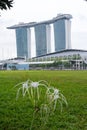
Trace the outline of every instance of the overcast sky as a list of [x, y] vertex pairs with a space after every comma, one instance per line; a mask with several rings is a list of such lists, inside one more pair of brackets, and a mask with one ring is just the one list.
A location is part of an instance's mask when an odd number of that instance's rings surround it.
[[72, 15], [73, 17], [71, 20], [71, 40], [72, 48], [75, 49], [83, 49], [87, 50], [87, 2], [86, 2], [83, 0], [14, 0], [13, 8], [11, 8], [11, 10], [4, 11], [0, 11], [1, 16], [0, 17], [0, 60], [3, 59], [12, 57], [16, 57], [16, 48], [15, 31], [13, 30], [9, 30], [5, 28], [7, 27], [16, 24], [17, 24], [20, 22], [26, 22], [24, 23], [31, 22], [38, 22], [51, 19], [56, 16], [60, 13], [67, 14], [67, 13]]

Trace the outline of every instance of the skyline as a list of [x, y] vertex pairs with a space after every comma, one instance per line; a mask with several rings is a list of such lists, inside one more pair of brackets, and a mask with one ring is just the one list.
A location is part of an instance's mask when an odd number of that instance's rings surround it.
[[[87, 50], [87, 14], [86, 16], [87, 8], [87, 3], [83, 0], [76, 0], [78, 1], [72, 0], [66, 0], [66, 3], [64, 0], [58, 1], [60, 0], [52, 0], [48, 1], [44, 0], [36, 0], [38, 1], [32, 0], [20, 1], [15, 0], [15, 4], [14, 2], [13, 7], [11, 10], [3, 11], [1, 11], [0, 24], [1, 25], [0, 30], [0, 47], [1, 45], [0, 52], [0, 59], [3, 59], [12, 57], [16, 57], [16, 42], [15, 31], [6, 29], [6, 27], [17, 24], [20, 22], [28, 23], [31, 22], [40, 22], [46, 20], [53, 19], [51, 18], [55, 17], [60, 13], [67, 14], [67, 13], [73, 16], [72, 20], [71, 21], [71, 41], [72, 49], [83, 49]], [[33, 54], [33, 47], [32, 49], [32, 56]], [[20, 4], [21, 2], [21, 6]]]

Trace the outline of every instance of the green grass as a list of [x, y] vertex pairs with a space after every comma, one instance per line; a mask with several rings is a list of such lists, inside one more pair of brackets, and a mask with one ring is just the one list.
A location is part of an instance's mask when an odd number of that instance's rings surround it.
[[[43, 126], [43, 130], [87, 130], [87, 71], [0, 71], [0, 130], [29, 130], [32, 118], [33, 110], [33, 109], [27, 97], [26, 98], [22, 98], [21, 95], [17, 101], [16, 102], [16, 97], [17, 89], [19, 88], [14, 88], [15, 85], [28, 79], [30, 79], [34, 81], [43, 80], [45, 80], [53, 86], [60, 89], [63, 94], [66, 98], [68, 103], [68, 107], [64, 106], [63, 108], [63, 112], [61, 113], [59, 109], [59, 107], [55, 112], [55, 114], [50, 117], [48, 122], [46, 126], [44, 128]], [[33, 129], [31, 130], [42, 130], [42, 129], [40, 126], [40, 121], [38, 117], [36, 117], [36, 119], [34, 122]]]

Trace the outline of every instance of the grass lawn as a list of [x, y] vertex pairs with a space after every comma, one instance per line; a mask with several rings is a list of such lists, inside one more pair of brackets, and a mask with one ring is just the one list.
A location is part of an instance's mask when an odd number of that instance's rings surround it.
[[[87, 130], [87, 71], [0, 71], [0, 130], [30, 130], [30, 126], [32, 118], [33, 109], [27, 97], [25, 98], [19, 97], [18, 101], [17, 99], [16, 101], [17, 86], [15, 89], [14, 87], [15, 85], [28, 79], [30, 79], [34, 81], [42, 80], [46, 80], [49, 83], [56, 88], [59, 88], [61, 92], [66, 98], [68, 103], [68, 107], [64, 106], [63, 108], [63, 112], [61, 113], [58, 106], [58, 109], [56, 110], [54, 115], [50, 116], [49, 120], [45, 127], [44, 126], [43, 130]], [[37, 119], [34, 122], [33, 129], [31, 130], [42, 130], [42, 128], [40, 126], [40, 122], [39, 118], [35, 118]]]

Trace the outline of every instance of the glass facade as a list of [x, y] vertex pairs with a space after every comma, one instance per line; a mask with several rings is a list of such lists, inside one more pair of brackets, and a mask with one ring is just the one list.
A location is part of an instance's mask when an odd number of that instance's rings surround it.
[[[60, 51], [66, 49], [71, 49], [71, 23], [70, 18], [71, 20], [72, 16], [67, 14], [62, 15], [62, 14], [52, 19], [47, 21], [39, 22], [26, 23], [15, 25], [11, 27], [8, 28], [13, 29], [17, 30], [16, 31], [16, 36], [17, 52], [17, 56], [25, 57], [26, 55], [26, 58], [31, 58], [31, 53], [34, 51], [36, 55], [36, 57], [38, 56], [45, 55], [52, 52], [52, 51], [55, 52]], [[33, 38], [31, 31], [33, 27]]]
[[46, 25], [44, 24], [40, 24], [36, 26], [35, 27], [35, 34], [36, 48], [36, 56], [44, 55], [47, 54], [47, 46], [46, 33]]
[[55, 51], [60, 51], [64, 49], [66, 49], [66, 37], [64, 36], [66, 36], [65, 32], [66, 34], [65, 25], [65, 19], [61, 19], [59, 20], [58, 20], [53, 23], [54, 27], [54, 39], [55, 47]]
[[26, 57], [24, 56], [28, 57], [28, 53], [27, 42], [27, 28], [17, 28], [16, 31], [16, 37], [17, 51], [17, 56], [20, 57], [21, 56], [22, 57]]

